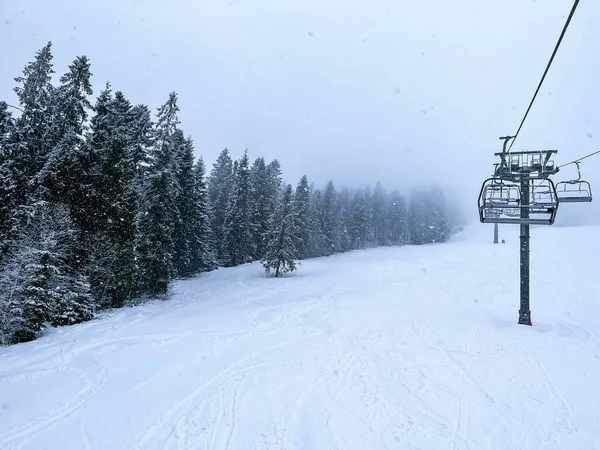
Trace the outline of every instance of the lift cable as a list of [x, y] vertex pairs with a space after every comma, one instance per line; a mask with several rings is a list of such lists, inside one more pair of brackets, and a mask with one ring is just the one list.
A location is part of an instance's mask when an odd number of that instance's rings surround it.
[[565, 24], [561, 34], [556, 45], [549, 61], [541, 79], [530, 103], [517, 131], [510, 144], [509, 151], [517, 138], [522, 127], [533, 104], [547, 74], [564, 36], [571, 20], [579, 3], [579, 0], [575, 0], [573, 6]]
[[599, 151], [594, 152], [585, 156], [574, 160], [570, 162], [564, 164], [560, 166], [557, 167], [560, 168], [561, 168], [565, 166], [579, 162], [582, 160], [600, 153], [600, 149]]

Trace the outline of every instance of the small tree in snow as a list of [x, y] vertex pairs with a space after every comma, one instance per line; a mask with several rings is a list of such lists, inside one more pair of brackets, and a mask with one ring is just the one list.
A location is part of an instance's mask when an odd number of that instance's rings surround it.
[[297, 245], [296, 224], [296, 213], [292, 207], [292, 189], [291, 185], [287, 185], [284, 191], [282, 200], [272, 218], [271, 225], [271, 230], [265, 255], [261, 262], [267, 274], [274, 270], [274, 276], [277, 277], [290, 271], [296, 270]]

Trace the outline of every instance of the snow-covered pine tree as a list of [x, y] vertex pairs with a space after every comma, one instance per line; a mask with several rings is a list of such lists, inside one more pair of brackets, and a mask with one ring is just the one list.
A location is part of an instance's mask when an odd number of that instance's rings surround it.
[[328, 254], [327, 251], [331, 249], [327, 247], [327, 239], [323, 232], [323, 201], [320, 189], [311, 189], [309, 209], [310, 213], [309, 218], [309, 236], [310, 236], [308, 248], [309, 257], [319, 257]]
[[250, 171], [250, 180], [252, 191], [252, 232], [254, 248], [253, 259], [257, 260], [264, 256], [269, 231], [270, 221], [273, 211], [273, 181], [270, 177], [264, 158], [258, 157], [254, 162]]
[[267, 176], [269, 188], [269, 195], [271, 203], [270, 216], [274, 213], [279, 203], [281, 197], [283, 184], [281, 166], [279, 161], [276, 159], [267, 164]]
[[121, 92], [116, 92], [113, 99], [107, 88], [100, 96], [94, 109], [96, 114], [92, 117], [89, 144], [95, 165], [93, 172], [93, 193], [87, 197], [91, 200], [88, 205], [90, 221], [83, 228], [94, 234], [90, 246], [92, 273], [92, 289], [100, 304], [106, 307], [120, 307], [135, 294], [133, 283], [135, 268], [135, 256], [133, 250], [135, 223], [135, 214], [138, 207], [138, 178], [139, 165], [137, 136], [132, 134], [136, 120], [136, 116], [130, 103]]
[[406, 201], [402, 195], [397, 191], [393, 191], [390, 196], [387, 213], [387, 220], [388, 226], [387, 230], [388, 234], [388, 242], [394, 245], [402, 245], [406, 243], [407, 223], [406, 217], [407, 211]]
[[17, 181], [22, 198], [18, 200], [18, 204], [24, 204], [28, 191], [29, 182], [43, 167], [52, 144], [48, 138], [53, 120], [53, 106], [55, 95], [55, 89], [50, 82], [54, 72], [53, 67], [52, 43], [50, 42], [36, 53], [34, 61], [27, 64], [23, 71], [22, 76], [16, 77], [15, 81], [21, 85], [13, 88], [18, 98], [22, 114], [17, 120], [18, 141], [20, 146], [15, 154], [17, 170], [20, 176]]
[[267, 274], [274, 272], [274, 276], [278, 277], [288, 272], [296, 270], [297, 246], [298, 239], [296, 226], [297, 222], [296, 214], [292, 205], [292, 185], [287, 185], [284, 190], [281, 201], [272, 217], [268, 243], [265, 255], [261, 262]]
[[375, 237], [373, 219], [372, 201], [373, 197], [373, 191], [370, 185], [365, 188], [363, 193], [367, 207], [368, 215], [368, 222], [366, 232], [366, 246], [375, 246]]
[[25, 208], [27, 215], [26, 227], [22, 229], [17, 241], [11, 249], [0, 278], [0, 334], [6, 343], [15, 343], [33, 340], [44, 328], [46, 322], [64, 323], [59, 314], [68, 315], [69, 324], [91, 319], [94, 308], [93, 302], [85, 286], [74, 286], [74, 282], [86, 284], [87, 280], [84, 274], [73, 274], [69, 261], [73, 259], [69, 254], [76, 250], [76, 238], [67, 205], [57, 205], [41, 201]]
[[89, 278], [83, 274], [75, 274], [62, 280], [61, 287], [64, 292], [57, 300], [51, 313], [53, 326], [63, 326], [72, 325], [90, 320], [95, 316], [95, 303], [92, 296]]
[[443, 190], [440, 186], [434, 185], [428, 190], [427, 195], [428, 219], [430, 223], [430, 227], [432, 234], [432, 241], [438, 243], [447, 241], [451, 233], [451, 227], [448, 219], [447, 206]]
[[3, 257], [9, 248], [13, 226], [13, 218], [15, 217], [17, 208], [18, 186], [14, 176], [14, 167], [12, 160], [6, 160], [0, 163], [0, 264], [2, 263]]
[[323, 194], [322, 207], [322, 216], [321, 229], [322, 233], [325, 238], [324, 256], [328, 256], [338, 252], [338, 248], [336, 248], [336, 225], [338, 225], [337, 194], [332, 181], [329, 181]]
[[80, 225], [90, 235], [105, 229], [110, 215], [108, 209], [111, 205], [111, 190], [115, 188], [111, 182], [113, 178], [110, 173], [112, 169], [111, 164], [115, 164], [114, 157], [109, 157], [109, 153], [114, 153], [115, 148], [122, 139], [116, 138], [114, 129], [116, 122], [111, 105], [113, 101], [113, 95], [109, 82], [100, 93], [93, 108], [93, 114], [90, 120], [90, 129], [86, 137], [89, 157], [89, 175], [90, 189], [88, 193], [85, 210], [86, 214], [81, 214]]
[[173, 140], [176, 159], [177, 173], [177, 180], [179, 187], [177, 202], [177, 206], [179, 213], [179, 219], [176, 223], [174, 231], [174, 263], [175, 271], [178, 277], [187, 277], [191, 276], [195, 273], [193, 259], [194, 222], [197, 214], [196, 207], [197, 209], [195, 194], [194, 159], [193, 153], [194, 149], [191, 137], [185, 138], [183, 132], [178, 129], [173, 136]]
[[210, 211], [210, 224], [212, 233], [214, 240], [214, 250], [216, 254], [217, 263], [221, 265], [226, 265], [227, 255], [225, 244], [225, 223], [227, 210], [233, 187], [233, 162], [226, 147], [221, 152], [213, 166], [211, 173], [208, 179], [208, 195]]
[[367, 239], [369, 216], [368, 206], [365, 199], [364, 194], [360, 189], [355, 194], [352, 206], [352, 211], [348, 227], [352, 243], [352, 248], [356, 250], [366, 247], [367, 243]]
[[254, 251], [254, 247], [252, 237], [252, 214], [251, 193], [249, 159], [247, 149], [238, 163], [235, 173], [233, 190], [228, 207], [224, 226], [225, 232], [225, 247], [228, 258], [226, 261], [226, 266], [234, 266], [251, 262]]
[[205, 177], [205, 165], [201, 156], [197, 161], [194, 167], [194, 177], [195, 181], [194, 202], [193, 232], [192, 249], [192, 260], [194, 273], [203, 272], [214, 270], [217, 266], [214, 253], [214, 239], [210, 226], [209, 207], [207, 183]]
[[0, 161], [2, 161], [10, 155], [12, 156], [8, 150], [8, 143], [12, 140], [15, 129], [15, 122], [10, 111], [7, 103], [3, 101], [0, 101]]
[[297, 245], [298, 259], [304, 259], [309, 257], [310, 223], [310, 196], [308, 180], [305, 174], [300, 180], [296, 188], [293, 199], [293, 208], [296, 222], [295, 227], [297, 231], [298, 241]]
[[147, 296], [165, 296], [175, 273], [173, 262], [174, 250], [174, 231], [179, 215], [177, 204], [179, 189], [176, 173], [177, 168], [173, 138], [179, 122], [177, 116], [178, 109], [176, 93], [171, 92], [167, 102], [158, 109], [157, 121], [154, 133], [154, 144], [152, 150], [150, 167], [142, 188], [142, 198], [136, 221], [136, 237], [135, 241], [137, 282], [140, 294]]
[[445, 242], [450, 235], [450, 230], [445, 213], [445, 207], [441, 189], [435, 186], [427, 190], [421, 189], [414, 189], [412, 195], [409, 205], [408, 216], [408, 226], [411, 244], [418, 245], [423, 244]]
[[[14, 78], [19, 85], [13, 89], [18, 97], [22, 113], [15, 122], [14, 134], [9, 135], [8, 150], [9, 158], [5, 161], [3, 173], [5, 177], [10, 174], [10, 182], [5, 178], [3, 189], [11, 189], [14, 196], [12, 200], [15, 205], [19, 205], [19, 209], [15, 210], [9, 220], [12, 224], [8, 227], [16, 231], [22, 227], [21, 221], [25, 221], [27, 215], [23, 207], [33, 203], [37, 188], [35, 178], [44, 165], [52, 146], [50, 138], [53, 119], [53, 101], [55, 97], [55, 89], [51, 83], [51, 77], [54, 72], [52, 61], [53, 57], [51, 51], [52, 45], [50, 42], [35, 54], [35, 60], [26, 65], [21, 76]], [[4, 236], [9, 239], [15, 236]]]
[[387, 199], [387, 195], [380, 182], [377, 182], [371, 200], [372, 222], [374, 243], [379, 246], [387, 245], [387, 225], [386, 221]]
[[51, 144], [51, 149], [45, 162], [37, 177], [44, 189], [43, 195], [47, 199], [54, 202], [66, 202], [70, 207], [72, 216], [78, 224], [81, 219], [87, 215], [87, 205], [90, 186], [89, 148], [84, 139], [88, 110], [91, 106], [87, 98], [92, 92], [90, 79], [91, 75], [89, 61], [85, 55], [76, 58], [69, 67], [69, 71], [60, 78], [61, 85], [56, 89], [52, 98], [52, 124], [48, 138]]
[[0, 264], [2, 263], [3, 255], [8, 251], [9, 239], [9, 233], [11, 229], [11, 225], [17, 206], [17, 181], [15, 177], [16, 163], [15, 165], [14, 154], [15, 145], [14, 140], [16, 137], [14, 120], [8, 109], [8, 105], [4, 102], [0, 102]]
[[337, 199], [337, 203], [336, 207], [338, 212], [337, 217], [338, 225], [336, 226], [335, 239], [336, 247], [338, 252], [345, 252], [351, 250], [351, 240], [348, 228], [348, 224], [351, 211], [351, 194], [349, 188], [343, 188], [338, 192]]

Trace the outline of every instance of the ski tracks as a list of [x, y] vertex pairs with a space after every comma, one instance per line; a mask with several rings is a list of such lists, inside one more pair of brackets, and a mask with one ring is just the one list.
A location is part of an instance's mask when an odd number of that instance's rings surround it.
[[[163, 443], [161, 448], [165, 447], [172, 438], [178, 439], [193, 429], [184, 429], [181, 425], [182, 421], [193, 420], [189, 415], [198, 415], [208, 399], [205, 399], [194, 408], [196, 399], [210, 390], [214, 396], [215, 391], [223, 393], [226, 386], [233, 381], [237, 388], [243, 382], [244, 378], [257, 371], [273, 365], [264, 363], [260, 364], [251, 364], [258, 357], [279, 348], [310, 339], [312, 335], [305, 335], [286, 340], [250, 353], [246, 356], [237, 360], [225, 369], [215, 375], [185, 396], [161, 416], [143, 435], [134, 448], [139, 449], [145, 449], [159, 441]], [[224, 412], [219, 412], [218, 424], [222, 419]], [[175, 448], [183, 448], [180, 446], [175, 444]], [[237, 389], [232, 392], [237, 396]], [[231, 402], [235, 405], [235, 399]], [[230, 416], [235, 417], [234, 412]], [[231, 434], [234, 432], [232, 427]]]
[[442, 357], [441, 361], [446, 369], [451, 373], [458, 382], [458, 387], [453, 394], [456, 398], [456, 410], [453, 422], [453, 431], [451, 437], [454, 449], [467, 447], [484, 448], [482, 444], [470, 436], [469, 422], [472, 414], [471, 399], [477, 398], [484, 404], [477, 410], [493, 411], [495, 420], [499, 423], [505, 423], [501, 412], [487, 389], [471, 375], [465, 364], [466, 356], [470, 354], [472, 343], [480, 337], [480, 331], [476, 326], [471, 328], [464, 342], [461, 350], [453, 350], [444, 343], [443, 339], [432, 331], [423, 320], [419, 319], [411, 323], [415, 337], [424, 344], [425, 349], [436, 360]]
[[[90, 360], [91, 364], [86, 363], [84, 368], [78, 369], [79, 373], [79, 384], [77, 388], [77, 394], [73, 397], [61, 403], [49, 413], [37, 417], [23, 425], [15, 427], [4, 434], [0, 436], [0, 447], [5, 448], [18, 448], [41, 432], [46, 430], [56, 425], [81, 410], [97, 393], [101, 391], [107, 381], [107, 373], [105, 368], [99, 363], [94, 356]], [[94, 370], [90, 372], [92, 366]]]
[[[561, 412], [557, 426], [550, 427], [550, 434], [547, 438], [548, 444], [554, 443], [563, 434], [567, 434], [572, 437], [579, 436], [585, 432], [588, 442], [594, 442], [596, 436], [592, 436], [587, 429], [583, 430], [578, 427], [576, 423], [582, 423], [575, 410], [556, 384], [543, 363], [539, 358], [523, 351], [518, 351], [518, 353], [539, 375], [545, 389], [549, 394], [546, 398], [553, 399], [557, 410]], [[567, 442], [572, 441], [568, 437]]]

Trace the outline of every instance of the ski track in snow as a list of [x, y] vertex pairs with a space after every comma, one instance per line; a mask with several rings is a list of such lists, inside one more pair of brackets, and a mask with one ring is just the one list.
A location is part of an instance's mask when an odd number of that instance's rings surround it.
[[[598, 228], [533, 229], [532, 239], [532, 295], [533, 327], [517, 326], [518, 292], [518, 234], [513, 233], [506, 245], [489, 245], [490, 227], [475, 226], [445, 245], [376, 249], [302, 262], [298, 272], [281, 279], [266, 278], [258, 264], [219, 270], [177, 283], [171, 300], [115, 311], [80, 326], [54, 329], [35, 342], [0, 349], [0, 449], [260, 449], [556, 449], [600, 449], [600, 392], [596, 386], [600, 373], [599, 306], [589, 293], [599, 292], [598, 263], [591, 257], [582, 264], [581, 254], [599, 255]], [[562, 252], [552, 252], [548, 245], [558, 238], [563, 242]], [[554, 279], [554, 267], [561, 265], [561, 280]], [[580, 264], [572, 268], [563, 263], [571, 258]]]

